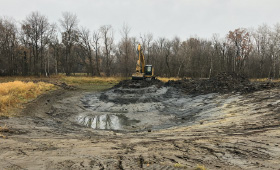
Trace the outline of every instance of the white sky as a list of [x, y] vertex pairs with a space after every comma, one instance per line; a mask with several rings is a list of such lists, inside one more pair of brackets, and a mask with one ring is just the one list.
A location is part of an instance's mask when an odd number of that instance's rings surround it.
[[172, 38], [177, 35], [183, 40], [191, 36], [196, 36], [210, 39], [214, 33], [218, 33], [222, 38], [231, 30], [241, 27], [245, 28], [256, 27], [265, 23], [272, 26], [280, 21], [280, 0], [0, 0], [0, 16], [5, 16], [12, 17], [19, 22], [33, 11], [38, 11], [49, 18], [50, 22], [55, 22], [59, 24], [58, 20], [65, 11], [75, 13], [78, 17], [80, 26], [88, 27], [91, 31], [96, 30], [102, 25], [112, 25], [115, 31], [116, 40], [120, 38], [120, 30], [125, 22], [131, 29], [130, 35], [139, 38], [140, 34], [153, 33], [154, 38], [161, 37]]

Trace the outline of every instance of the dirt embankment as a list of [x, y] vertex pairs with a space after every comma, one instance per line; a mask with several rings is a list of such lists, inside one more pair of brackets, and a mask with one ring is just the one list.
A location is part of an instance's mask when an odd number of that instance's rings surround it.
[[[121, 82], [113, 88], [102, 92], [91, 92], [79, 90], [70, 90], [66, 88], [43, 96], [27, 105], [23, 112], [26, 116], [10, 118], [0, 118], [0, 127], [6, 124], [7, 129], [0, 132], [7, 138], [0, 138], [0, 167], [4, 169], [176, 169], [175, 167], [194, 169], [198, 164], [203, 165], [209, 169], [279, 169], [280, 159], [280, 119], [279, 115], [280, 101], [280, 91], [277, 84], [271, 83], [251, 83], [244, 77], [234, 75], [222, 74], [210, 79], [200, 80], [182, 80], [175, 82], [171, 81], [166, 83], [158, 81], [137, 81], [127, 80]], [[191, 121], [191, 125], [185, 123]]]

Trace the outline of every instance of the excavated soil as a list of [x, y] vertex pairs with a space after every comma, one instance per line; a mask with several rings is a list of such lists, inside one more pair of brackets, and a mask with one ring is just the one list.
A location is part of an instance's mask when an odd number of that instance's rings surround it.
[[216, 76], [212, 77], [209, 79], [185, 79], [177, 81], [170, 81], [165, 84], [166, 86], [170, 86], [175, 87], [181, 89], [186, 93], [192, 94], [196, 94], [219, 93], [234, 93], [239, 92], [244, 94], [245, 93], [249, 93], [253, 92], [272, 88], [279, 87], [279, 83], [268, 82], [264, 82], [260, 83], [260, 82], [251, 83], [247, 77], [243, 75], [239, 75], [235, 73], [221, 73]]
[[23, 116], [10, 118], [6, 117], [0, 117], [0, 127], [6, 124], [7, 128], [0, 130], [0, 133], [6, 137], [0, 139], [0, 169], [175, 169], [179, 167], [193, 170], [199, 163], [209, 169], [279, 169], [280, 159], [280, 90], [278, 84], [269, 82], [263, 83], [252, 83], [246, 77], [234, 74], [228, 74], [224, 73], [209, 79], [171, 81], [164, 83], [158, 80], [152, 81], [140, 81], [124, 80], [114, 87], [102, 92], [87, 92], [73, 88], [60, 90], [47, 94], [28, 104], [22, 112]]
[[161, 86], [168, 87], [174, 87], [178, 89], [186, 94], [199, 95], [203, 94], [216, 93], [224, 94], [229, 93], [240, 93], [244, 94], [273, 88], [280, 87], [280, 83], [274, 83], [270, 81], [264, 82], [251, 82], [245, 75], [241, 75], [234, 73], [221, 73], [217, 75], [208, 79], [193, 79], [171, 80], [166, 83], [159, 80], [144, 81], [134, 80], [124, 80], [119, 83], [112, 88], [115, 89], [123, 88], [128, 89], [135, 89], [144, 88], [152, 86], [156, 86], [158, 88], [163, 87]]

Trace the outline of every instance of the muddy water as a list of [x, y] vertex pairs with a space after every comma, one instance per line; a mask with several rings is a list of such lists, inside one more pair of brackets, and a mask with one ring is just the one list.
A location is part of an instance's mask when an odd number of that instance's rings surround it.
[[113, 129], [113, 130], [117, 129], [121, 129], [122, 127], [121, 121], [118, 116], [114, 115], [105, 114], [105, 115], [87, 116], [81, 116], [81, 114], [78, 118], [78, 122], [81, 124], [86, 125], [84, 126], [90, 127], [94, 129]]
[[210, 94], [193, 96], [184, 94], [175, 88], [169, 87], [164, 87], [158, 88], [155, 86], [151, 86], [146, 88], [130, 89], [119, 88], [100, 93], [94, 93], [84, 96], [81, 100], [85, 109], [85, 113], [80, 113], [76, 118], [78, 123], [94, 129], [119, 130], [144, 130], [168, 128], [173, 126], [188, 125], [201, 122], [205, 119], [211, 120], [212, 115], [216, 117], [227, 113], [233, 109], [234, 110], [238, 109], [237, 103], [239, 102], [241, 95], [223, 95], [214, 93]]
[[124, 126], [129, 126], [133, 124], [139, 122], [136, 120], [128, 120], [128, 118], [122, 114], [112, 114], [94, 115], [87, 115], [79, 114], [77, 118], [78, 123], [94, 129], [111, 130], [123, 130], [124, 128]]

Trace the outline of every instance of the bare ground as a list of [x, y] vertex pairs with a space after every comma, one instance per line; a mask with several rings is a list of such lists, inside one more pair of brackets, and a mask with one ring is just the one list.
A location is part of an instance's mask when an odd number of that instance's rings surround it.
[[[72, 91], [66, 90], [59, 90], [43, 96], [27, 105], [23, 112], [21, 117], [5, 118], [0, 118], [0, 126], [7, 125], [9, 129], [1, 133], [7, 138], [0, 138], [0, 169], [142, 169], [175, 169], [175, 167], [194, 169], [198, 164], [203, 165], [208, 169], [279, 169], [280, 161], [280, 89], [275, 88], [246, 94], [238, 94], [238, 99], [223, 104], [218, 107], [224, 109], [223, 114], [217, 114], [199, 119], [191, 124], [178, 124], [169, 128], [136, 130], [99, 130], [87, 127], [72, 121], [73, 116], [79, 112], [90, 112], [84, 106], [81, 99], [90, 93], [79, 90]], [[232, 94], [226, 94], [218, 97], [224, 99], [228, 98]], [[140, 123], [136, 127], [142, 126]]]

